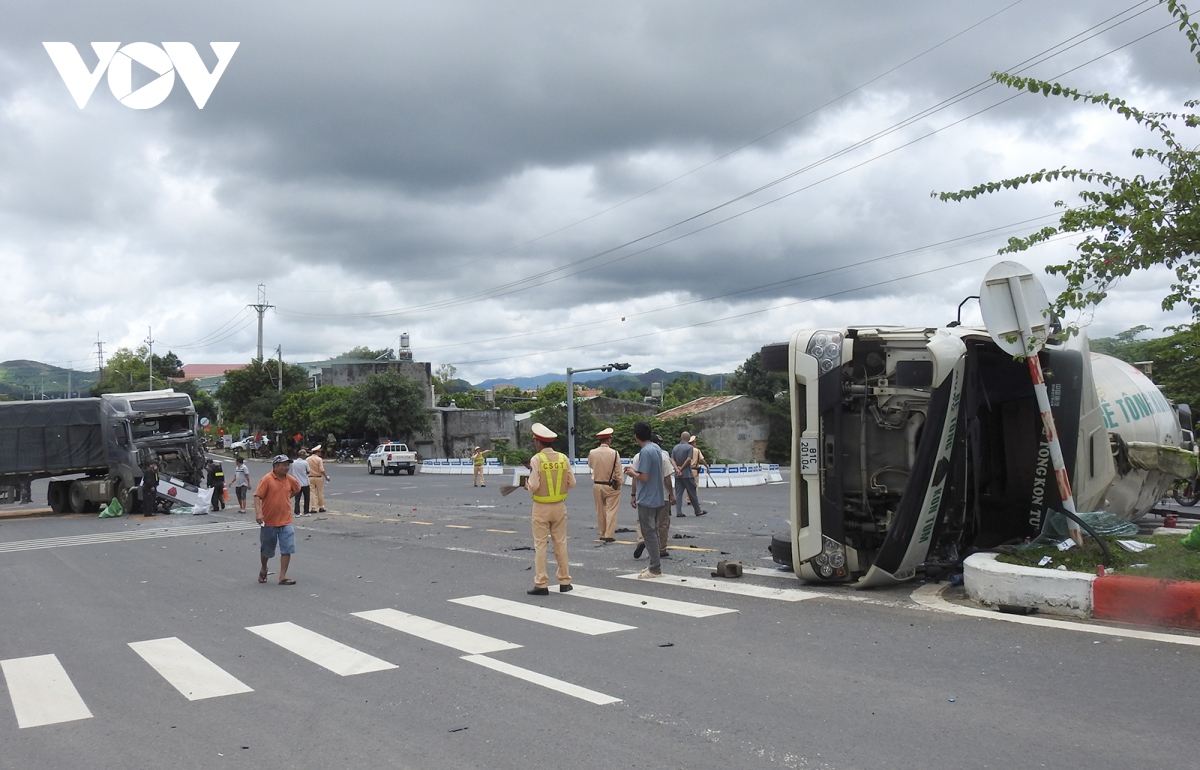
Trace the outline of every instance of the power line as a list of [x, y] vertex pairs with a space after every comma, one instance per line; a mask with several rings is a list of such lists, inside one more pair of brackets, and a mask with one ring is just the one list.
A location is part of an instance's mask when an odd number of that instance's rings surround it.
[[[989, 78], [908, 117], [891, 126], [749, 191], [650, 233], [559, 266], [488, 289], [439, 301], [393, 310], [346, 314], [323, 314], [279, 309], [280, 315], [348, 319], [353, 318], [381, 318], [447, 309], [516, 293], [599, 268], [647, 251], [642, 250], [593, 265], [573, 273], [566, 272], [716, 212], [881, 139], [996, 85], [995, 81]], [[1144, 0], [1023, 61], [1006, 70], [1013, 73], [1026, 71], [1151, 10], [1147, 8], [1125, 19], [1109, 24], [1149, 1]], [[721, 224], [805, 190], [886, 156], [1011, 101], [1022, 94], [1018, 93], [915, 139], [793, 191], [714, 223]], [[1084, 66], [1173, 25], [1169, 24], [1089, 61]], [[687, 232], [684, 237], [709, 229], [709, 225]], [[650, 247], [655, 248], [676, 241], [676, 237]], [[557, 273], [564, 275], [548, 280], [541, 280]]]

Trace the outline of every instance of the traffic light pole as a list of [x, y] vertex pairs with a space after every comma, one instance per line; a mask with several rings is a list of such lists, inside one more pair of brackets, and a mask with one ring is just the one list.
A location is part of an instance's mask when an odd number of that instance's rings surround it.
[[568, 456], [570, 460], [574, 462], [576, 449], [575, 428], [573, 374], [581, 372], [598, 371], [627, 370], [631, 364], [625, 363], [614, 363], [601, 366], [582, 369], [567, 368], [566, 373], [567, 400], [566, 404], [567, 416]]

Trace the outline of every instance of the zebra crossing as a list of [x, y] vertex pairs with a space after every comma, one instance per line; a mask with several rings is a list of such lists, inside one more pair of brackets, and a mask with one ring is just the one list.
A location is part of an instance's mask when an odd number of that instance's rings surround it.
[[[636, 631], [636, 626], [605, 620], [574, 611], [601, 602], [647, 612], [702, 619], [735, 612], [739, 610], [576, 584], [571, 593], [559, 594], [568, 610], [483, 595], [453, 598], [449, 602], [478, 610], [481, 622], [491, 615], [501, 615], [529, 623], [590, 636]], [[349, 613], [349, 618], [368, 622], [383, 632], [394, 631], [455, 650], [461, 660], [594, 705], [618, 703], [621, 699], [578, 684], [517, 666], [492, 656], [523, 645], [390, 607]], [[0, 661], [0, 668], [18, 728], [23, 729], [93, 718], [93, 714], [55, 653]], [[128, 642], [127, 646], [177, 692], [190, 701], [245, 695], [256, 690], [228, 672], [218, 663], [177, 636]], [[399, 668], [396, 664], [290, 621], [245, 627], [245, 631], [306, 661], [342, 677], [370, 675]]]

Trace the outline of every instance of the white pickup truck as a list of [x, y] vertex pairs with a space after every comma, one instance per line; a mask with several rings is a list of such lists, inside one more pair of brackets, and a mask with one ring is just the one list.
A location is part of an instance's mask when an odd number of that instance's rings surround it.
[[406, 444], [398, 443], [386, 443], [378, 446], [367, 458], [367, 468], [369, 474], [374, 474], [378, 470], [385, 475], [389, 473], [399, 474], [402, 469], [406, 470], [409, 475], [414, 475], [418, 464], [416, 453], [409, 450]]

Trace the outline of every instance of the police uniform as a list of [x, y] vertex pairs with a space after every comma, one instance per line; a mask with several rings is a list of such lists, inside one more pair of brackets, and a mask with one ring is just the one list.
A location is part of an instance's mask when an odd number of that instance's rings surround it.
[[[545, 445], [530, 461], [530, 475], [525, 487], [532, 493], [532, 530], [535, 547], [535, 565], [534, 588], [530, 593], [546, 593], [548, 584], [546, 549], [548, 540], [552, 540], [557, 568], [556, 575], [561, 591], [569, 591], [571, 582], [566, 541], [567, 513], [565, 503], [569, 490], [575, 486], [576, 481], [567, 456]], [[531, 427], [535, 438], [548, 445], [557, 435], [538, 422]]]
[[[620, 497], [620, 489], [623, 479], [620, 454], [609, 443], [613, 434], [612, 428], [607, 428], [596, 434], [604, 443], [589, 452], [588, 457], [588, 464], [592, 471], [593, 493], [596, 510], [599, 537], [606, 542], [613, 542], [615, 535]], [[612, 484], [615, 479], [616, 485]]]

